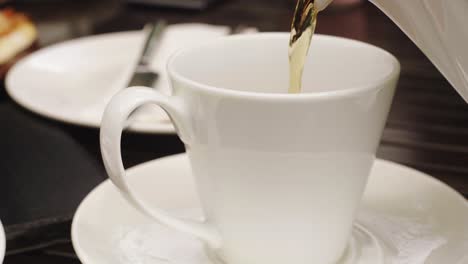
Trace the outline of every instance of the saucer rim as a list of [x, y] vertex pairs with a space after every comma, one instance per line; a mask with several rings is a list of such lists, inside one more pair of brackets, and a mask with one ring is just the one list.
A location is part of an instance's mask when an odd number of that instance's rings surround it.
[[[450, 195], [462, 204], [464, 204], [468, 211], [468, 201], [458, 192], [447, 184], [425, 173], [410, 167], [391, 161], [376, 158], [374, 162], [382, 164], [381, 166], [389, 166], [409, 172], [413, 177], [417, 177], [422, 179], [430, 184], [433, 184], [443, 189], [445, 195]], [[90, 192], [86, 196], [79, 205], [73, 217], [71, 229], [71, 239], [73, 247], [78, 258], [82, 263], [86, 264], [93, 263], [89, 258], [82, 247], [80, 247], [78, 239], [78, 223], [83, 215], [81, 212], [87, 203], [88, 200], [91, 199], [94, 193], [101, 192], [99, 191], [107, 186], [105, 185], [112, 184], [109, 179], [107, 179], [98, 185]], [[168, 160], [178, 160], [187, 155], [185, 152], [180, 154], [170, 155], [142, 163], [127, 169], [127, 172], [131, 173], [136, 170], [156, 162], [164, 162]]]

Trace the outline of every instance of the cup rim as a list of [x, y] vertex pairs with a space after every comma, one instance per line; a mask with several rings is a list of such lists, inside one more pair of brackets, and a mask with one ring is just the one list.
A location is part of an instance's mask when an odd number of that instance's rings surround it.
[[180, 49], [171, 55], [166, 66], [169, 77], [175, 81], [182, 83], [186, 89], [196, 90], [227, 97], [234, 97], [244, 99], [281, 100], [326, 100], [357, 96], [363, 93], [373, 91], [377, 91], [385, 87], [385, 84], [393, 80], [398, 79], [401, 67], [397, 58], [389, 52], [377, 46], [360, 41], [347, 38], [320, 34], [315, 34], [313, 38], [330, 39], [334, 39], [343, 42], [351, 43], [369, 47], [389, 57], [392, 64], [392, 71], [376, 82], [365, 85], [358, 85], [343, 90], [323, 91], [319, 92], [291, 94], [287, 93], [266, 93], [250, 91], [242, 91], [213, 86], [196, 81], [181, 74], [176, 70], [174, 65], [176, 60], [182, 55], [193, 51], [202, 48], [220, 44], [229, 39], [269, 38], [289, 37], [289, 33], [285, 32], [268, 32], [264, 33], [257, 33], [225, 36], [211, 42]]

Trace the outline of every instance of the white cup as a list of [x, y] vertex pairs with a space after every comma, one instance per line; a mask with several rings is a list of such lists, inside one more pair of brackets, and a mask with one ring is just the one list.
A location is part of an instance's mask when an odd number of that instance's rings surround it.
[[[164, 225], [193, 235], [204, 241], [211, 252], [227, 264], [307, 264], [334, 263], [341, 257], [349, 241], [356, 209], [362, 196], [391, 103], [400, 70], [398, 61], [389, 53], [381, 49], [361, 42], [329, 36], [314, 36], [304, 75], [302, 94], [288, 94], [288, 33], [264, 33], [227, 37], [204, 45], [184, 50], [174, 54], [167, 65], [173, 91], [173, 96], [166, 96], [151, 88], [135, 87], [123, 90], [112, 99], [104, 114], [101, 130], [101, 147], [108, 176], [134, 206]], [[120, 147], [121, 132], [130, 113], [146, 103], [161, 106], [170, 116], [186, 146], [206, 218], [204, 222], [189, 221], [177, 218], [154, 205], [147, 205], [132, 192], [125, 181], [125, 173], [121, 158]]]

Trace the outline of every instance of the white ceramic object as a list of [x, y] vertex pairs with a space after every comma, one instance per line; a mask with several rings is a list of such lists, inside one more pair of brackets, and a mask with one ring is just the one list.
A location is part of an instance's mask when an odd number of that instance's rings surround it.
[[[438, 69], [448, 80], [463, 98], [468, 102], [468, 30], [466, 26], [468, 23], [468, 1], [464, 0], [370, 0], [398, 25], [406, 34], [425, 54]], [[316, 0], [320, 10], [323, 10], [333, 0]]]
[[315, 0], [315, 2], [317, 9], [321, 11], [325, 9], [333, 0]]
[[0, 263], [3, 263], [4, 255], [5, 257], [6, 245], [6, 239], [4, 230], [1, 220], [0, 223]]
[[468, 102], [468, 30], [466, 26], [468, 23], [468, 1], [464, 0], [452, 0], [448, 1], [440, 0], [370, 0], [376, 5], [395, 22], [424, 53], [449, 81], [463, 98]]
[[[105, 166], [110, 178], [132, 204], [161, 223], [204, 240], [213, 253], [228, 264], [287, 263], [333, 263], [341, 257], [349, 239], [356, 208], [361, 198], [387, 116], [400, 70], [398, 61], [389, 53], [379, 48], [357, 41], [327, 36], [316, 36], [305, 70], [304, 92], [300, 94], [288, 94], [288, 56], [272, 56], [272, 54], [287, 54], [288, 33], [264, 33], [223, 38], [205, 45], [184, 50], [172, 56], [168, 64], [168, 73], [172, 83], [173, 96], [169, 97], [148, 88], [136, 87], [123, 90], [112, 99], [105, 111], [101, 128], [101, 147]], [[126, 183], [120, 150], [121, 133], [129, 114], [139, 107], [148, 104], [156, 104], [166, 110], [177, 128], [179, 136], [186, 145], [207, 218], [205, 222], [186, 221], [140, 201], [138, 193], [130, 191]], [[283, 248], [272, 252], [271, 248]]]
[[[76, 39], [57, 44], [40, 50], [26, 57], [16, 64], [9, 72], [6, 78], [6, 89], [9, 95], [18, 103], [29, 110], [50, 118], [69, 123], [99, 128], [105, 106], [116, 92], [125, 88], [133, 70], [144, 40], [142, 32], [134, 31], [99, 35]], [[152, 60], [150, 67], [158, 72], [160, 76], [155, 88], [166, 94], [170, 93], [165, 67], [169, 56], [177, 49], [210, 41], [221, 36], [228, 34], [230, 28], [203, 24], [176, 24], [168, 26], [158, 49]], [[174, 128], [163, 111], [155, 107], [152, 113], [135, 117], [129, 128], [134, 131], [149, 133], [175, 133]]]
[[[377, 160], [374, 164], [361, 206], [357, 215], [357, 223], [365, 227], [377, 236], [380, 245], [384, 248], [385, 264], [466, 264], [468, 259], [468, 206], [463, 197], [442, 183], [418, 171], [390, 162]], [[72, 242], [80, 260], [85, 264], [124, 264], [128, 263], [151, 264], [212, 264], [205, 253], [201, 242], [155, 223], [129, 205], [109, 180], [97, 187], [83, 200], [74, 217], [72, 228]], [[182, 216], [195, 216], [194, 220], [198, 220], [202, 213], [188, 157], [183, 154], [148, 162], [128, 170], [127, 174], [131, 187], [146, 200]], [[378, 264], [374, 259], [364, 257], [369, 255], [365, 248], [361, 247], [357, 249], [363, 253], [353, 264]], [[272, 253], [283, 248], [271, 248]]]

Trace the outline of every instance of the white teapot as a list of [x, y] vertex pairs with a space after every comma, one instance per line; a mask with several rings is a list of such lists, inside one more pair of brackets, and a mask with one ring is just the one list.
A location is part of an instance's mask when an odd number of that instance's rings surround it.
[[[414, 43], [418, 46], [465, 100], [468, 103], [468, 0], [369, 0], [378, 7], [402, 29]], [[319, 10], [325, 9], [332, 0], [316, 0], [315, 2]]]

